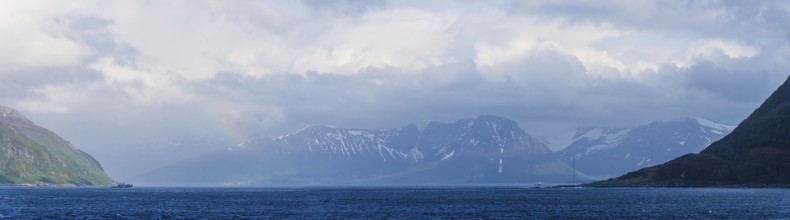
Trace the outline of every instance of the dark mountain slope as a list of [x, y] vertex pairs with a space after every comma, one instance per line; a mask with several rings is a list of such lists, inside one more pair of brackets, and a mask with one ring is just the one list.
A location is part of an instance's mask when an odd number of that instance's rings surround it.
[[790, 81], [786, 81], [756, 110], [731, 133], [719, 141], [714, 143], [699, 154], [688, 154], [658, 166], [647, 168], [627, 174], [618, 178], [594, 183], [590, 186], [790, 186]]

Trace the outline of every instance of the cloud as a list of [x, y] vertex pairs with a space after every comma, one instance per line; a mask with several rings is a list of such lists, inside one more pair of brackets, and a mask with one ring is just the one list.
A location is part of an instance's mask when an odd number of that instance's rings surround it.
[[[189, 155], [221, 148], [212, 144], [239, 142], [252, 137], [278, 136], [310, 124], [325, 124], [345, 127], [390, 128], [412, 123], [424, 124], [432, 120], [448, 121], [485, 113], [514, 117], [527, 131], [540, 135], [551, 135], [554, 131], [589, 125], [633, 125], [659, 119], [695, 115], [737, 124], [787, 77], [790, 21], [786, 19], [790, 6], [786, 1], [743, 2], [739, 1], [339, 1], [204, 1], [74, 1], [63, 3], [29, 1], [0, 3], [0, 85], [0, 103], [17, 108], [107, 162], [131, 154], [152, 158], [151, 166], [173, 162], [166, 154]], [[136, 170], [121, 163], [108, 162], [110, 172]], [[211, 144], [171, 145], [189, 139]]]
[[0, 42], [4, 42], [0, 47], [0, 71], [17, 71], [30, 69], [72, 67], [77, 67], [80, 63], [81, 59], [92, 54], [90, 50], [75, 42], [69, 40], [56, 31], [57, 25], [48, 20], [53, 13], [54, 8], [34, 2], [3, 2], [0, 11], [4, 15], [0, 25]]
[[342, 1], [328, 0], [302, 0], [301, 2], [307, 6], [315, 10], [320, 12], [325, 11], [331, 12], [336, 15], [360, 15], [372, 10], [381, 9], [387, 6], [387, 0], [346, 0]]

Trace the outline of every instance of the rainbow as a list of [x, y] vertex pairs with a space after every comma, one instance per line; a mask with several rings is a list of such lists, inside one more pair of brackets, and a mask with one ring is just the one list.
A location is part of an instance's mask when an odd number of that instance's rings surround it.
[[228, 118], [231, 118], [233, 109], [222, 108], [222, 104], [197, 101], [191, 103], [191, 109], [193, 109], [198, 117], [198, 123], [209, 127], [211, 132], [219, 135], [223, 138], [226, 138], [239, 143], [246, 141], [250, 138], [241, 123], [237, 123]]

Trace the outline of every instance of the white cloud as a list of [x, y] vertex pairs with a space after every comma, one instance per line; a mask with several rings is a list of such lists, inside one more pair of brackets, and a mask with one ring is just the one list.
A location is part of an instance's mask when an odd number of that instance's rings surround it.
[[26, 112], [43, 113], [64, 113], [69, 112], [69, 107], [64, 105], [53, 102], [50, 100], [22, 100], [24, 101], [19, 101], [12, 104], [21, 110], [25, 110]]
[[716, 55], [723, 54], [730, 58], [749, 58], [759, 54], [759, 49], [755, 48], [755, 47], [742, 44], [735, 42], [727, 42], [720, 40], [700, 40], [702, 41], [692, 42], [687, 55], [689, 62], [694, 62], [692, 61], [699, 58], [708, 59], [714, 59]]
[[38, 98], [20, 100], [11, 104], [26, 112], [39, 113], [55, 113], [62, 114], [71, 112], [71, 106], [78, 104], [90, 103], [93, 96], [94, 89], [71, 85], [49, 85], [33, 89], [33, 92], [39, 95]]
[[17, 2], [5, 1], [0, 4], [0, 13], [2, 17], [0, 24], [0, 46], [0, 71], [11, 71], [29, 69], [38, 69], [64, 67], [73, 67], [79, 65], [82, 59], [92, 54], [92, 51], [76, 42], [71, 41], [59, 33], [55, 32], [57, 28], [52, 18], [58, 14], [54, 8], [38, 2]]
[[[297, 1], [202, 1], [0, 1], [0, 101], [49, 121], [55, 130], [68, 130], [68, 125], [83, 122], [97, 127], [130, 124], [128, 131], [161, 124], [167, 125], [134, 137], [157, 134], [164, 138], [194, 131], [208, 132], [217, 121], [248, 135], [278, 135], [306, 124], [324, 123], [345, 126], [384, 128], [431, 120], [451, 120], [483, 113], [498, 114], [515, 118], [530, 131], [547, 131], [550, 126], [569, 127], [599, 123], [634, 124], [654, 119], [693, 114], [727, 122], [737, 122], [743, 117], [786, 77], [789, 66], [787, 3], [780, 1], [763, 1], [758, 4], [722, 1]], [[90, 141], [97, 135], [71, 133], [93, 150], [102, 151], [102, 143]], [[739, 84], [759, 89], [734, 90]], [[107, 136], [125, 136], [96, 128]], [[203, 123], [194, 117], [217, 119]]]
[[[303, 74], [310, 72], [356, 75], [368, 69], [393, 67], [401, 73], [424, 74], [434, 67], [471, 60], [484, 79], [497, 81], [520, 80], [549, 88], [563, 88], [551, 85], [560, 81], [583, 82], [593, 76], [608, 80], [629, 80], [643, 82], [652, 76], [643, 73], [660, 72], [663, 65], [673, 65], [686, 69], [701, 61], [719, 62], [720, 58], [752, 59], [763, 51], [762, 44], [744, 37], [717, 35], [732, 32], [719, 29], [742, 17], [737, 10], [717, 1], [691, 3], [614, 1], [610, 2], [581, 2], [533, 1], [520, 3], [442, 2], [447, 8], [439, 9], [436, 5], [407, 2], [365, 4], [352, 1], [343, 3], [314, 1], [295, 2], [255, 1], [226, 2], [220, 1], [176, 1], [168, 2], [124, 1], [120, 2], [75, 2], [66, 7], [57, 4], [21, 3], [7, 5], [0, 30], [12, 34], [2, 35], [8, 43], [0, 48], [14, 55], [0, 62], [5, 75], [18, 74], [17, 69], [91, 68], [102, 73], [101, 82], [140, 103], [156, 104], [192, 99], [195, 95], [182, 87], [181, 80], [198, 81], [210, 78], [223, 71], [258, 77], [273, 74]], [[99, 36], [116, 45], [124, 45], [136, 53], [129, 57], [103, 51], [102, 45], [86, 41], [80, 34], [88, 31], [70, 29], [68, 22], [56, 22], [71, 16], [93, 17], [110, 21]], [[767, 9], [763, 6], [754, 19], [740, 22], [767, 22]], [[710, 25], [697, 33], [688, 28]], [[453, 81], [454, 74], [442, 74], [446, 81]], [[657, 26], [643, 26], [654, 19]], [[61, 106], [69, 106], [68, 101], [59, 101]], [[731, 26], [750, 30], [754, 27]], [[43, 89], [29, 88], [41, 94]]]
[[168, 102], [183, 101], [191, 98], [191, 96], [182, 92], [180, 87], [172, 81], [179, 78], [173, 76], [169, 76], [167, 72], [159, 72], [155, 69], [136, 68], [117, 64], [113, 58], [106, 57], [98, 60], [90, 67], [96, 70], [103, 73], [106, 85], [112, 88], [124, 91], [128, 95], [136, 102], [150, 104], [160, 104]]
[[304, 53], [297, 56], [292, 68], [285, 71], [292, 72], [303, 72], [311, 70], [322, 72], [329, 72], [345, 74], [353, 73], [368, 67], [374, 67], [395, 66], [408, 69], [421, 69], [433, 65], [443, 64], [452, 60], [442, 54], [446, 49], [448, 41], [452, 39], [452, 33], [447, 32], [448, 27], [456, 20], [455, 16], [448, 14], [433, 14], [425, 11], [413, 9], [393, 9], [391, 10], [371, 12], [354, 19], [340, 19], [336, 24], [331, 24], [327, 31], [307, 48], [303, 48]]

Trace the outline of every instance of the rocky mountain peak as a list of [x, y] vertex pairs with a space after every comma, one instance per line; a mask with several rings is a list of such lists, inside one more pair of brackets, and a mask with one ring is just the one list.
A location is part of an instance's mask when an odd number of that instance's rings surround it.
[[[150, 175], [155, 179], [161, 178], [170, 179], [177, 174], [189, 173], [183, 167], [201, 166], [205, 164], [220, 164], [213, 173], [222, 181], [253, 178], [258, 184], [275, 183], [315, 183], [416, 184], [523, 183], [541, 181], [566, 181], [572, 179], [574, 171], [555, 157], [543, 142], [524, 132], [514, 121], [498, 116], [482, 115], [474, 118], [461, 119], [453, 122], [431, 122], [421, 131], [413, 123], [402, 127], [384, 130], [345, 128], [336, 128], [324, 126], [309, 126], [299, 131], [277, 138], [250, 143], [261, 147], [251, 147], [246, 151], [228, 151], [218, 156], [216, 162], [184, 163], [189, 165], [175, 166]], [[184, 178], [194, 184], [194, 177]], [[206, 172], [201, 171], [198, 175], [203, 177]]]
[[471, 124], [468, 124], [468, 128], [472, 130], [485, 131], [492, 132], [496, 135], [501, 132], [516, 132], [523, 133], [523, 132], [515, 121], [503, 117], [488, 115], [481, 115], [473, 120]]
[[0, 122], [19, 127], [21, 126], [24, 127], [28, 127], [35, 126], [35, 124], [25, 117], [20, 113], [14, 109], [4, 106], [0, 105]]
[[532, 152], [538, 154], [550, 153], [545, 143], [531, 136], [522, 130], [515, 121], [502, 117], [490, 115], [481, 115], [475, 118], [460, 119], [452, 123], [432, 122], [421, 132], [418, 147], [422, 152], [435, 158], [448, 159], [455, 155], [464, 154], [479, 154], [482, 152], [488, 152], [484, 154], [501, 155], [507, 152], [515, 152], [512, 150], [527, 152]]

